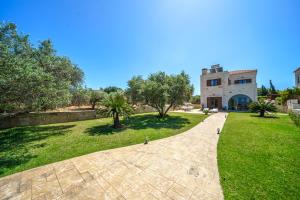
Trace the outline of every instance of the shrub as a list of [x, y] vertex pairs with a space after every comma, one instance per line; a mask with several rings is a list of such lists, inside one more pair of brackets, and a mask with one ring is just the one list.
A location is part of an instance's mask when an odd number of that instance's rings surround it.
[[290, 112], [289, 115], [290, 117], [294, 122], [297, 126], [300, 126], [300, 115], [296, 113], [292, 112]]
[[209, 109], [208, 108], [204, 108], [203, 111], [206, 116], [209, 112]]
[[270, 101], [264, 100], [260, 100], [257, 102], [253, 102], [249, 104], [249, 108], [251, 112], [259, 112], [259, 116], [262, 117], [266, 116], [265, 115], [265, 112], [277, 112], [277, 109], [275, 105]]

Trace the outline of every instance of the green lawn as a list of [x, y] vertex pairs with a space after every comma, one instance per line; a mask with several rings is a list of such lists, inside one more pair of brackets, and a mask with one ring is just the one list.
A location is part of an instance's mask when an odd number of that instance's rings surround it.
[[142, 114], [133, 116], [125, 122], [126, 126], [122, 129], [117, 131], [111, 128], [112, 119], [108, 118], [75, 122], [46, 125], [15, 128], [0, 130], [0, 177], [35, 167], [86, 154], [97, 151], [109, 149], [136, 144], [143, 143], [146, 136], [151, 140], [154, 140], [178, 134], [193, 127], [206, 117], [203, 115], [178, 113], [172, 113], [167, 117], [163, 119], [157, 118], [155, 113], [150, 114]]
[[300, 199], [300, 131], [287, 115], [278, 115], [278, 118], [260, 118], [248, 113], [230, 113], [227, 120], [224, 128], [221, 134], [218, 146], [218, 162], [221, 182], [224, 192], [225, 199]]

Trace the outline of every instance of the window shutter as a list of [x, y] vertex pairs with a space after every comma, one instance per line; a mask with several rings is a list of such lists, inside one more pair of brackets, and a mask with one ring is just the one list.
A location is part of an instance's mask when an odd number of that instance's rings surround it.
[[221, 78], [217, 79], [218, 81], [217, 80], [218, 84], [216, 85], [221, 85]]
[[207, 86], [211, 86], [211, 81], [209, 80], [207, 80]]

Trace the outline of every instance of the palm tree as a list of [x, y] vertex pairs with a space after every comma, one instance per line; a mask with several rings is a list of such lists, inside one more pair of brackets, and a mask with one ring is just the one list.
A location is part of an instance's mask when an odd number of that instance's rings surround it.
[[259, 100], [258, 102], [254, 102], [250, 103], [249, 108], [251, 112], [258, 112], [261, 114], [258, 116], [263, 117], [265, 116], [265, 112], [276, 112], [277, 110], [276, 106], [271, 101], [263, 100]]
[[105, 110], [104, 110], [107, 114], [108, 116], [112, 116], [113, 118], [113, 127], [116, 128], [120, 128], [122, 127], [119, 117], [122, 116], [128, 117], [132, 112], [133, 111], [130, 105], [127, 103], [126, 98], [123, 92], [122, 91], [118, 91], [116, 92], [112, 92], [108, 94], [105, 95], [103, 100], [102, 103], [102, 104], [105, 108]]

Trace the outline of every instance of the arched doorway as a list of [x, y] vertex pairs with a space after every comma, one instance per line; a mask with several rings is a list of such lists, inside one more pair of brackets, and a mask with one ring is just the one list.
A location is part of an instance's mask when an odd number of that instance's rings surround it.
[[249, 102], [250, 104], [252, 100], [247, 95], [239, 94], [234, 96], [233, 96], [229, 99], [228, 106], [229, 110], [234, 110], [239, 111], [248, 110], [248, 108]]

